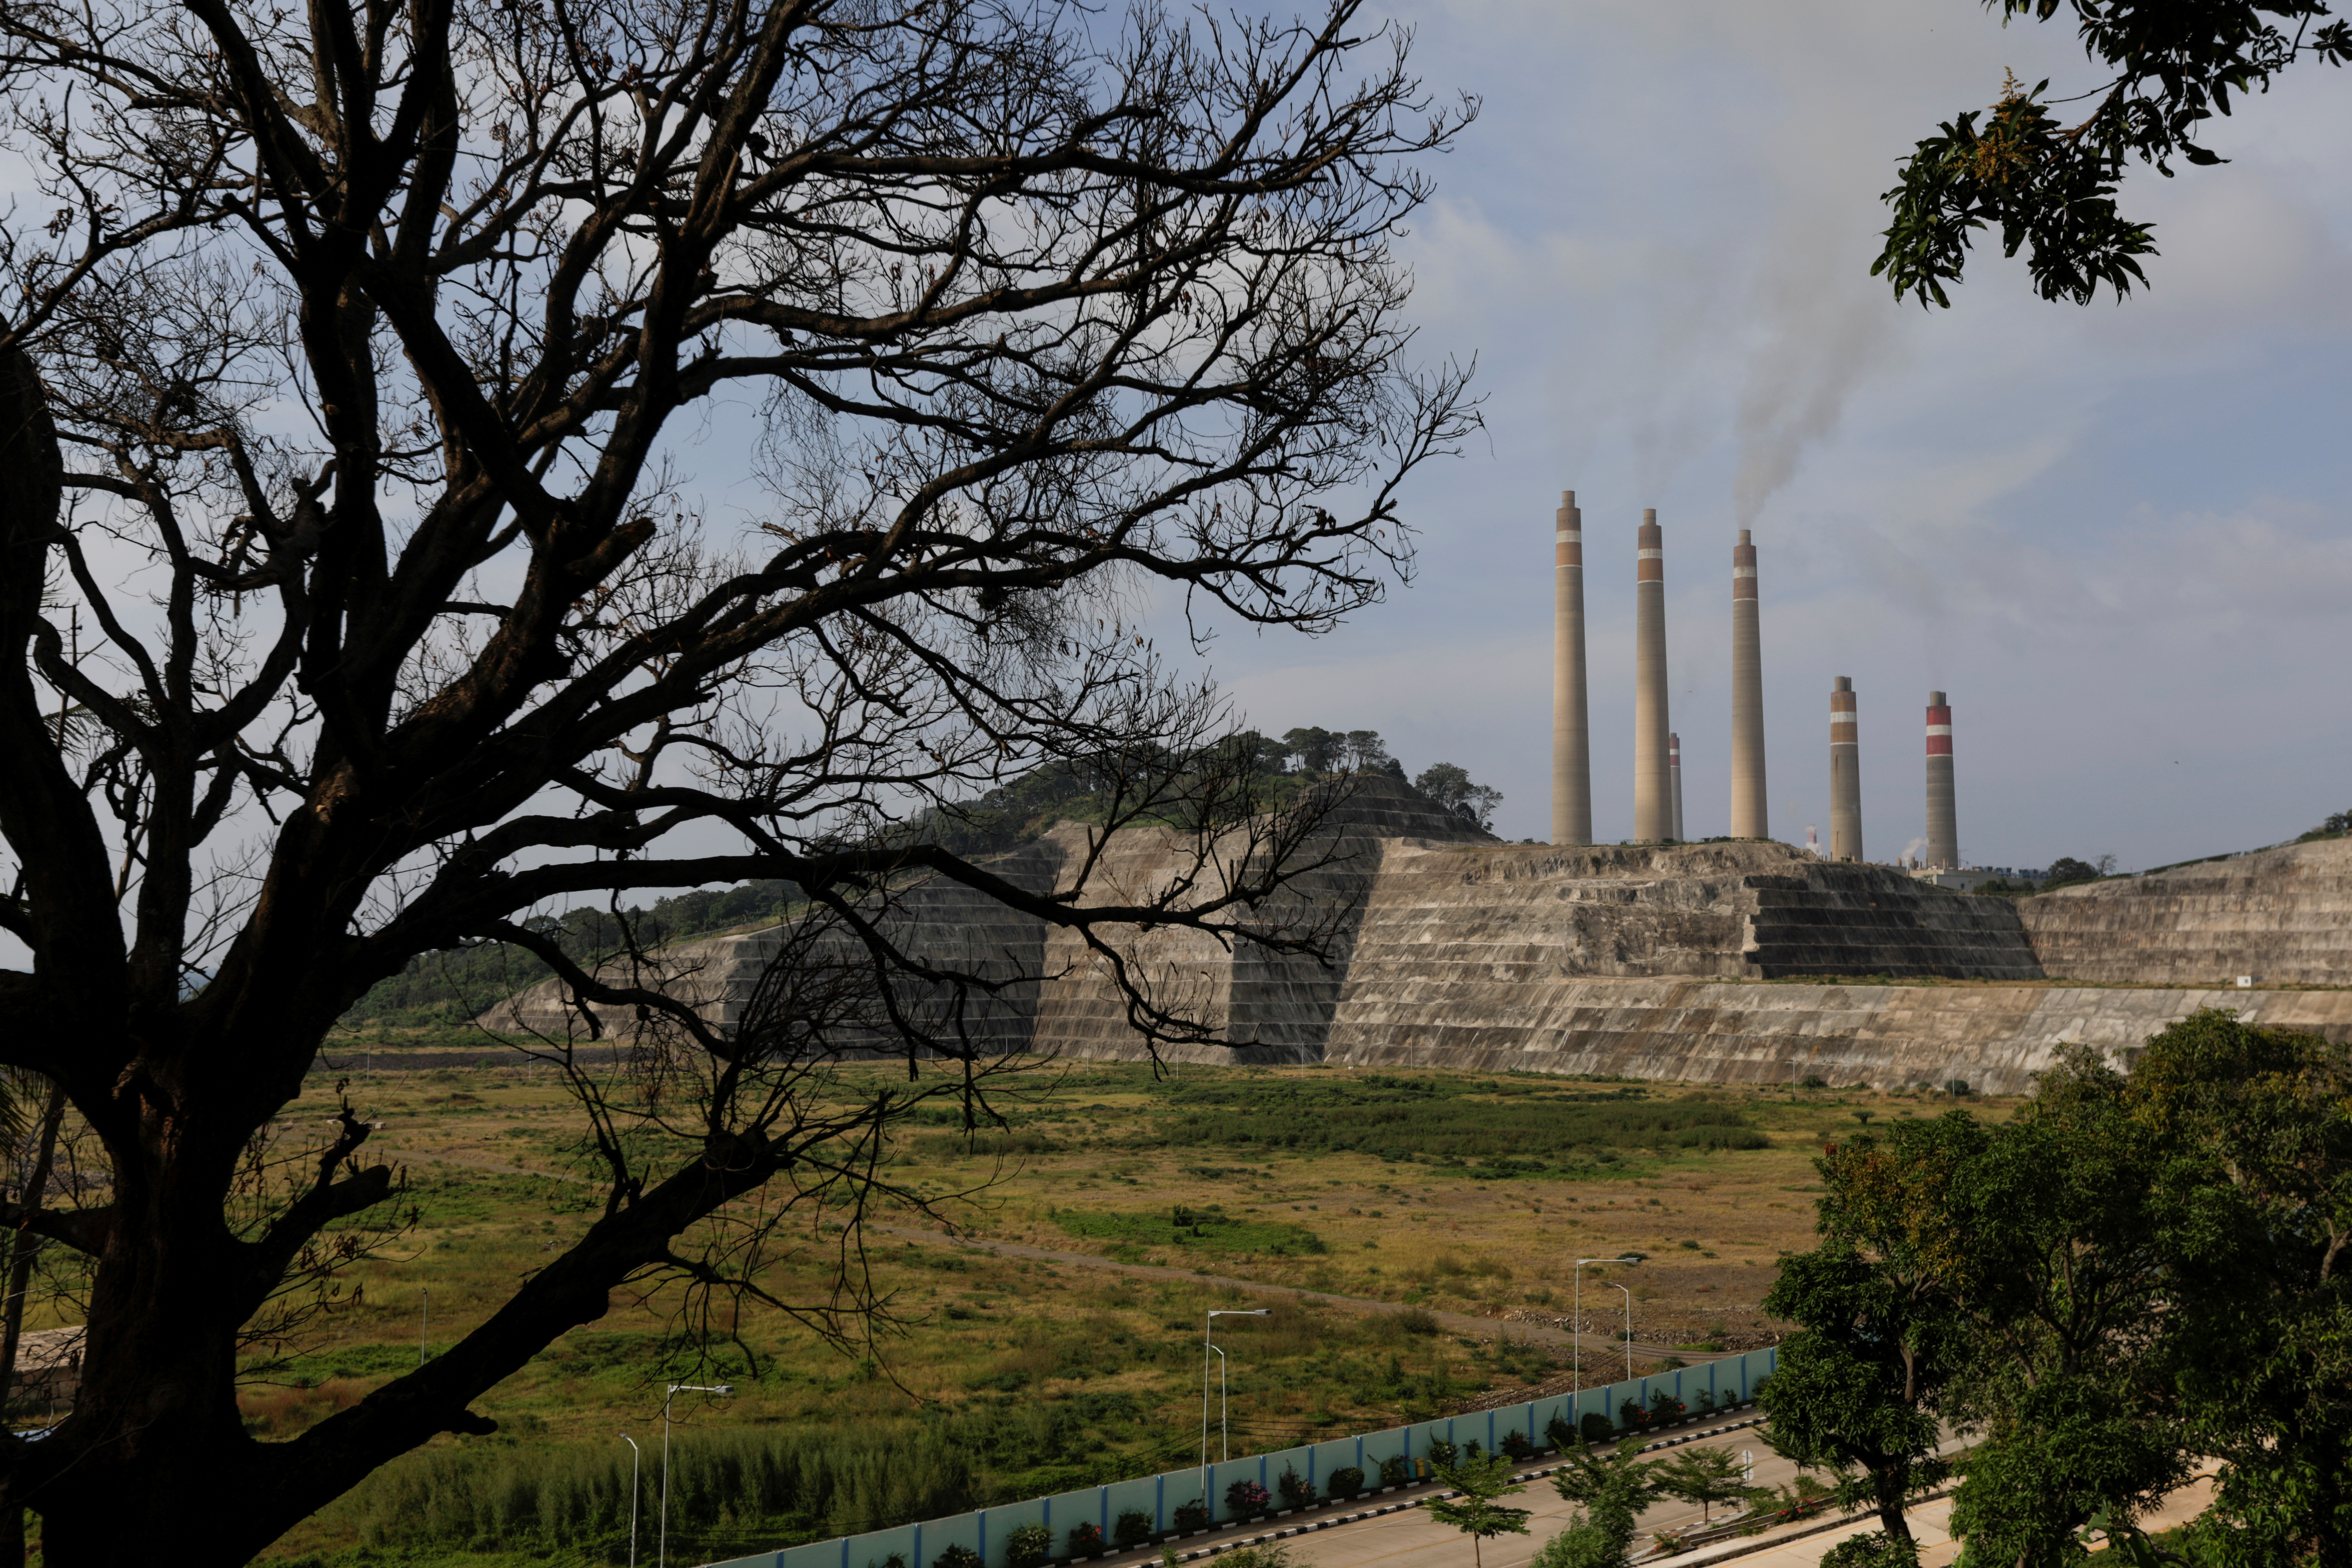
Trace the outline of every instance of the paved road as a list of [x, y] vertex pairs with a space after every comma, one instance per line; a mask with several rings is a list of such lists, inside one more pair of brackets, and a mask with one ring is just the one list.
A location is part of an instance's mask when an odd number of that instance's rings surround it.
[[[1432, 1523], [1422, 1508], [1412, 1507], [1375, 1517], [1328, 1524], [1287, 1539], [1296, 1561], [1311, 1568], [1470, 1568], [1460, 1559], [1471, 1555], [1470, 1542], [1457, 1531]], [[1531, 1510], [1529, 1536], [1505, 1536], [1486, 1542], [1477, 1557], [1485, 1568], [1523, 1568], [1549, 1537], [1566, 1527], [1575, 1508], [1559, 1498], [1548, 1479], [1535, 1479], [1504, 1501]], [[1675, 1435], [1675, 1447], [1653, 1452], [1653, 1458], [1696, 1446], [1726, 1447], [1752, 1458], [1757, 1486], [1780, 1486], [1793, 1479], [1794, 1468], [1764, 1446], [1749, 1414], [1721, 1426], [1697, 1426]], [[1703, 1510], [1676, 1501], [1659, 1502], [1641, 1517], [1641, 1542], [1646, 1545], [1651, 1531], [1699, 1525]], [[1179, 1542], [1180, 1549], [1196, 1551], [1246, 1540], [1258, 1531], [1243, 1529]], [[1276, 1521], [1274, 1528], [1285, 1530], [1349, 1511], [1339, 1509]], [[1370, 1506], [1442, 1495], [1443, 1488], [1431, 1487], [1374, 1500]], [[1112, 1559], [1112, 1568], [1148, 1568], [1155, 1553], [1149, 1552]]]
[[[1544, 1543], [1569, 1524], [1576, 1509], [1558, 1496], [1548, 1479], [1538, 1479], [1503, 1500], [1511, 1506], [1530, 1510], [1529, 1534], [1490, 1540], [1474, 1555], [1470, 1542], [1456, 1531], [1433, 1523], [1421, 1508], [1329, 1526], [1288, 1539], [1296, 1562], [1308, 1568], [1470, 1568], [1463, 1560], [1470, 1557], [1486, 1568], [1525, 1568]], [[1754, 1485], [1780, 1488], [1793, 1481], [1795, 1467], [1769, 1449], [1753, 1427], [1703, 1433], [1693, 1446], [1723, 1447], [1752, 1458]], [[1862, 1520], [1774, 1550], [1796, 1552], [1794, 1556], [1741, 1556], [1742, 1563], [1789, 1565], [1814, 1563], [1837, 1539], [1874, 1527], [1873, 1521]], [[1655, 1504], [1640, 1518], [1636, 1549], [1647, 1547], [1655, 1531], [1695, 1529], [1703, 1523], [1703, 1510], [1671, 1499]], [[1922, 1544], [1947, 1540], [1938, 1503], [1929, 1501], [1912, 1510]], [[1696, 1555], [1673, 1561], [1696, 1566], [1715, 1555], [1754, 1546], [1751, 1541], [1700, 1549]], [[1941, 1568], [1953, 1559], [1947, 1555], [1927, 1557], [1924, 1563]], [[1789, 1533], [1814, 1529], [1819, 1520], [1790, 1528]], [[1218, 1538], [1202, 1538], [1197, 1544], [1213, 1544]]]

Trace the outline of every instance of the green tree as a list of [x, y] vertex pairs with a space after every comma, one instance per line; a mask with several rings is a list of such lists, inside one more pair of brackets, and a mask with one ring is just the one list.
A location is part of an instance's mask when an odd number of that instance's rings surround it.
[[1748, 1484], [1745, 1467], [1737, 1452], [1727, 1447], [1691, 1447], [1657, 1464], [1654, 1476], [1661, 1489], [1668, 1495], [1702, 1507], [1703, 1523], [1711, 1521], [1712, 1506], [1733, 1502], [1769, 1494]]
[[1449, 810], [1468, 816], [1482, 827], [1491, 827], [1493, 812], [1505, 797], [1499, 790], [1473, 782], [1465, 769], [1450, 763], [1439, 762], [1414, 777], [1413, 786], [1432, 800]]
[[1561, 1464], [1550, 1479], [1560, 1498], [1580, 1506], [1569, 1526], [1548, 1542], [1534, 1560], [1542, 1568], [1622, 1568], [1628, 1561], [1639, 1515], [1662, 1490], [1656, 1465], [1637, 1458], [1638, 1444], [1624, 1444], [1604, 1456], [1581, 1441], [1561, 1452]]
[[2298, 1033], [2252, 1026], [2228, 1011], [2203, 1010], [2152, 1037], [2130, 1075], [2129, 1098], [2163, 1151], [2157, 1192], [2170, 1283], [2160, 1373], [2179, 1391], [2190, 1447], [2223, 1460], [2213, 1508], [2200, 1527], [2200, 1551], [2221, 1568], [2273, 1563], [2352, 1565], [2352, 1047]]
[[1311, 774], [1325, 774], [1338, 770], [1344, 756], [1345, 736], [1319, 727], [1309, 726], [1294, 728], [1284, 732], [1281, 740], [1288, 753], [1297, 759], [1299, 771]]
[[1472, 1537], [1474, 1545], [1474, 1566], [1481, 1562], [1480, 1544], [1483, 1540], [1507, 1533], [1528, 1534], [1528, 1520], [1531, 1510], [1504, 1506], [1496, 1500], [1516, 1489], [1509, 1456], [1495, 1454], [1450, 1464], [1433, 1465], [1433, 1473], [1442, 1483], [1464, 1494], [1460, 1500], [1434, 1499], [1426, 1505], [1426, 1515], [1439, 1523], [1449, 1525]]
[[2187, 1475], [2189, 1452], [2172, 1396], [2152, 1352], [2168, 1308], [2168, 1270], [2149, 1182], [2161, 1152], [2150, 1130], [2131, 1113], [2124, 1080], [2095, 1050], [2069, 1047], [2040, 1079], [2034, 1097], [1958, 1167], [1921, 1230], [1943, 1256], [1943, 1280], [1965, 1319], [1972, 1351], [1940, 1403], [1957, 1423], [1985, 1433], [1954, 1496], [1953, 1530], [1990, 1560], [2036, 1562], [2064, 1557], [2095, 1516], [2127, 1525]]
[[[1959, 281], [1976, 232], [1997, 226], [2007, 257], [2026, 249], [2032, 285], [2043, 299], [2087, 303], [2104, 285], [2120, 299], [2145, 279], [2140, 258], [2157, 253], [2150, 225], [2122, 216], [2114, 197], [2129, 166], [2147, 163], [2170, 178], [2175, 158], [2198, 166], [2224, 161], [2198, 142], [2205, 121], [2231, 111], [2233, 97], [2265, 90], [2279, 73], [2300, 60], [2352, 61], [2352, 26], [2330, 18], [2331, 0], [1981, 0], [2002, 18], [2047, 22], [2064, 11], [2101, 79], [2059, 99], [2049, 98], [2047, 79], [2029, 89], [2010, 76], [1990, 110], [1963, 111], [1917, 145], [1901, 165], [1901, 182], [1885, 195], [1894, 217], [1872, 272], [1888, 278], [1897, 295], [1948, 307], [1946, 285]], [[2058, 103], [2092, 102], [2083, 118], [2053, 112]]]
[[2044, 889], [2097, 880], [2103, 873], [2097, 865], [2070, 857], [2062, 857], [2053, 862], [2046, 871], [2042, 885]]
[[1766, 1303], [1769, 1311], [1800, 1327], [1783, 1341], [1775, 1373], [1759, 1398], [1771, 1418], [1769, 1442], [1800, 1465], [1835, 1476], [1841, 1507], [1873, 1508], [1888, 1533], [1908, 1539], [1905, 1503], [1946, 1479], [1949, 1469], [1939, 1458], [1938, 1402], [1965, 1359], [1969, 1336], [1948, 1276], [1953, 1259], [1944, 1227], [1922, 1219], [1934, 1214], [1958, 1170], [1983, 1152], [1990, 1134], [1969, 1114], [1956, 1111], [1932, 1121], [1903, 1123], [1832, 1148], [1816, 1163], [1826, 1190], [1818, 1206], [1823, 1247], [1787, 1259]]

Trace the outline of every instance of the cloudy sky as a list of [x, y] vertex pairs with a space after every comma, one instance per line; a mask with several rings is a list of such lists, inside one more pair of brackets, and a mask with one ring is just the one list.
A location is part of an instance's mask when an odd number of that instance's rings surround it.
[[2119, 307], [2042, 304], [2015, 264], [1987, 258], [1947, 312], [1899, 306], [1869, 273], [1895, 159], [1943, 118], [1997, 97], [2004, 67], [2079, 91], [2092, 73], [2063, 32], [2000, 26], [1972, 0], [1428, 0], [1397, 6], [1430, 85], [1482, 96], [1485, 113], [1438, 171], [1442, 196], [1407, 241], [1427, 352], [1478, 356], [1488, 430], [1463, 459], [1426, 469], [1409, 496], [1422, 546], [1419, 580], [1332, 637], [1225, 636], [1212, 660], [1256, 727], [1377, 728], [1412, 769], [1451, 759], [1506, 793], [1496, 826], [1511, 837], [1548, 835], [1551, 525], [1561, 489], [1579, 492], [1587, 536], [1596, 837], [1631, 835], [1633, 533], [1646, 505], [1666, 528], [1674, 725], [1683, 737], [1688, 833], [1727, 827], [1728, 547], [1745, 521], [1760, 545], [1771, 829], [1792, 841], [1827, 819], [1826, 691], [1844, 673], [1860, 691], [1866, 850], [1888, 859], [1922, 834], [1922, 708], [1932, 687], [1955, 705], [1961, 852], [1976, 863], [2024, 866], [2110, 852], [2133, 868], [2278, 841], [2352, 804], [2352, 77], [2307, 68], [2211, 134], [2231, 164], [2127, 184], [2124, 210], [2158, 223], [2152, 290]]

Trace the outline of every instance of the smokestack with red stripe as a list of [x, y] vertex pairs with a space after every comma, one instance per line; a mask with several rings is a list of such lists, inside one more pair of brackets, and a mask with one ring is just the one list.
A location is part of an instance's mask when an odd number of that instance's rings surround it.
[[1580, 514], [1572, 491], [1564, 491], [1555, 522], [1555, 684], [1551, 844], [1585, 845], [1591, 842], [1589, 723]]
[[1760, 667], [1760, 637], [1756, 552], [1749, 530], [1742, 529], [1733, 552], [1732, 610], [1732, 726], [1730, 837], [1759, 839], [1769, 837], [1766, 796], [1765, 751]]
[[1832, 793], [1830, 859], [1859, 862], [1864, 858], [1859, 783], [1857, 701], [1851, 677], [1839, 676], [1831, 695], [1831, 774]]
[[1656, 843], [1676, 836], [1668, 765], [1669, 713], [1664, 591], [1663, 537], [1654, 509], [1645, 509], [1637, 537], [1637, 619], [1635, 734], [1635, 840]]
[[1929, 868], [1956, 868], [1961, 864], [1957, 845], [1956, 799], [1951, 714], [1944, 691], [1930, 691], [1926, 716], [1927, 843], [1923, 863]]
[[1670, 732], [1668, 738], [1668, 766], [1672, 805], [1673, 837], [1678, 842], [1685, 839], [1682, 779], [1682, 765], [1678, 734]]

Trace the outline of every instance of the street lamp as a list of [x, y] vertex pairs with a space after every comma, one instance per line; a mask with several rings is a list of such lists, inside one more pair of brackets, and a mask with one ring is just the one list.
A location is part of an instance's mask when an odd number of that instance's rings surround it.
[[720, 1396], [732, 1396], [732, 1385], [698, 1385], [669, 1384], [667, 1388], [663, 1408], [663, 1461], [662, 1486], [657, 1532], [657, 1568], [666, 1568], [667, 1506], [668, 1498], [671, 1403], [677, 1392], [703, 1392]]
[[629, 1568], [635, 1568], [638, 1513], [638, 1503], [640, 1493], [639, 1477], [641, 1465], [641, 1449], [625, 1431], [620, 1434], [622, 1440], [629, 1444], [633, 1451], [630, 1544]]
[[1223, 1352], [1211, 1341], [1213, 1318], [1224, 1315], [1265, 1317], [1270, 1315], [1270, 1309], [1217, 1310], [1209, 1311], [1204, 1320], [1203, 1396], [1202, 1436], [1202, 1477], [1203, 1506], [1214, 1510], [1211, 1499], [1207, 1456], [1208, 1441], [1208, 1390], [1209, 1353], [1214, 1352], [1219, 1362], [1219, 1419], [1223, 1458], [1229, 1458], [1229, 1430], [1226, 1408]]
[[1572, 1274], [1574, 1289], [1574, 1306], [1572, 1310], [1572, 1358], [1574, 1368], [1574, 1391], [1580, 1395], [1580, 1355], [1582, 1321], [1580, 1312], [1580, 1270], [1582, 1267], [1616, 1263], [1633, 1265], [1641, 1261], [1641, 1256], [1636, 1253], [1610, 1258], [1581, 1258], [1574, 1260]]

